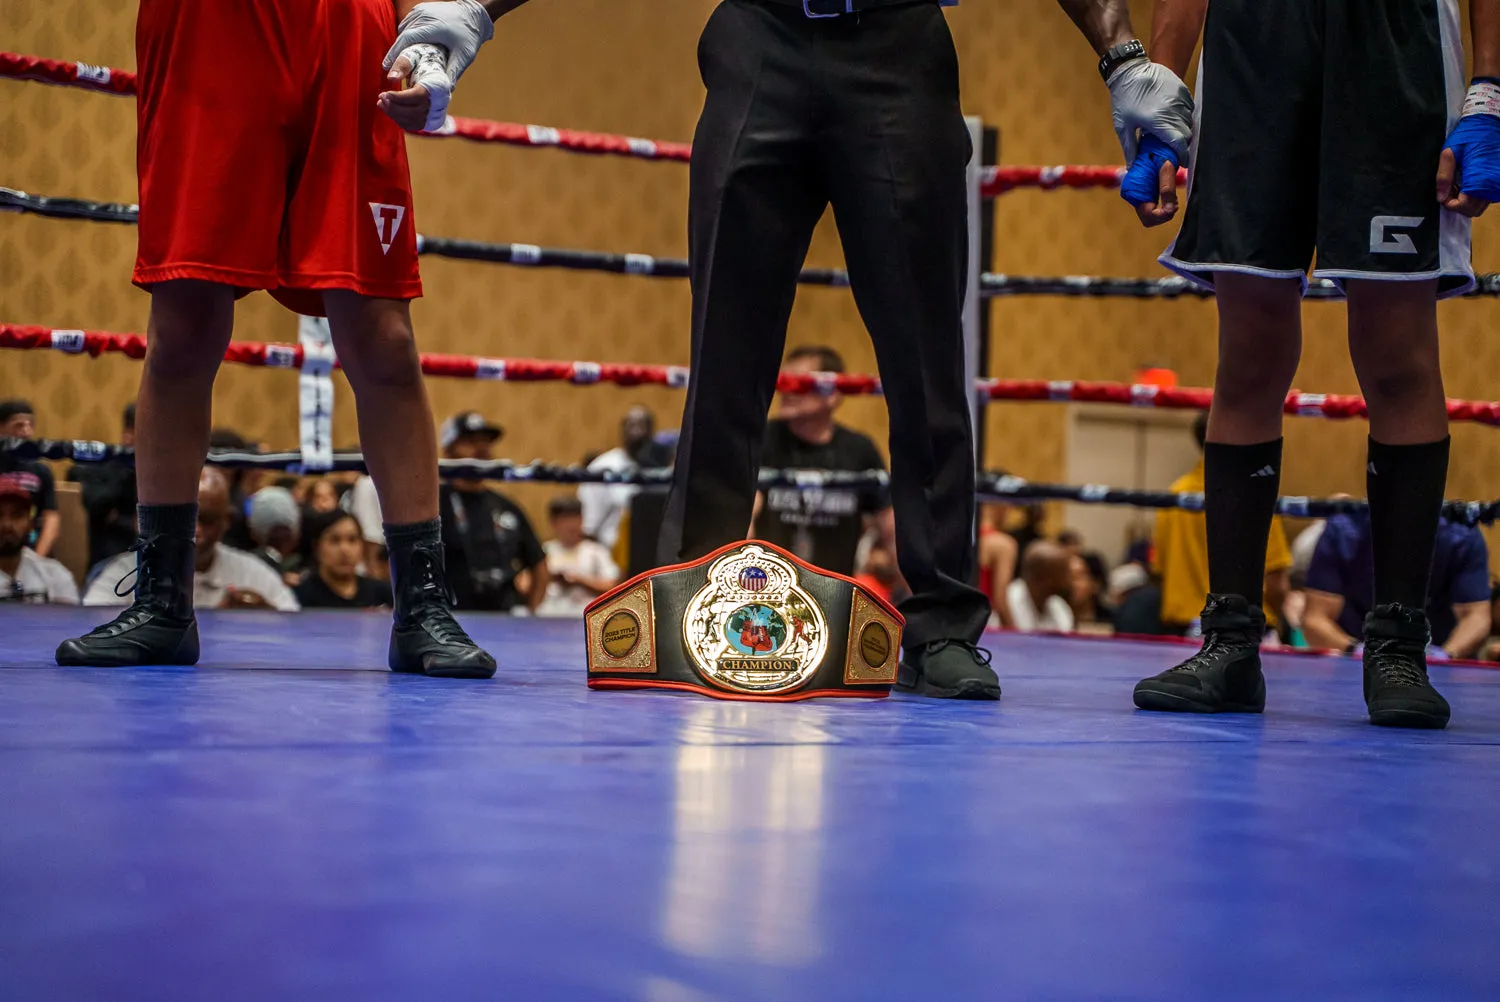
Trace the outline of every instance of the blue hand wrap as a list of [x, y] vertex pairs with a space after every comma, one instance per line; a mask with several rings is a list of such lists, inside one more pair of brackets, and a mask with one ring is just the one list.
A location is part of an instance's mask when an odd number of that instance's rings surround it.
[[1445, 147], [1453, 150], [1458, 167], [1460, 187], [1463, 193], [1488, 202], [1500, 202], [1500, 118], [1489, 114], [1471, 114], [1462, 118], [1449, 137]]
[[1170, 162], [1174, 170], [1180, 167], [1179, 159], [1170, 146], [1152, 134], [1142, 134], [1137, 155], [1127, 169], [1121, 184], [1121, 196], [1134, 207], [1156, 203], [1160, 196], [1160, 172], [1163, 164]]

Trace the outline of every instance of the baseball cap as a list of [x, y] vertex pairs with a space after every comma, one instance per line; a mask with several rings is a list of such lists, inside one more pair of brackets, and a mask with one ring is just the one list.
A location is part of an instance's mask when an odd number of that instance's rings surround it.
[[271, 486], [257, 491], [249, 499], [247, 521], [253, 537], [258, 539], [263, 538], [274, 528], [283, 527], [298, 531], [301, 523], [301, 511], [291, 492], [281, 487]]
[[26, 499], [29, 503], [33, 493], [14, 477], [0, 476], [0, 497], [13, 497]]
[[504, 430], [500, 426], [489, 421], [480, 412], [466, 411], [452, 416], [442, 424], [439, 434], [439, 443], [441, 448], [446, 449], [462, 437], [468, 435], [485, 435], [492, 443], [503, 436]]

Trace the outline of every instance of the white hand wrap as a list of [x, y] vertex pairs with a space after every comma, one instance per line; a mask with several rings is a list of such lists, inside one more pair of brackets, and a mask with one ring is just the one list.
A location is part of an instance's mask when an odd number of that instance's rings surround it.
[[411, 46], [400, 54], [409, 61], [411, 68], [408, 78], [411, 85], [425, 87], [431, 103], [422, 129], [429, 132], [439, 130], [445, 125], [454, 84], [447, 71], [447, 53], [438, 46], [426, 43]]
[[480, 47], [494, 36], [494, 25], [484, 7], [476, 0], [436, 0], [417, 4], [398, 26], [398, 36], [385, 57], [384, 67], [388, 70], [405, 50], [414, 45], [425, 43], [441, 47], [447, 53], [447, 74], [455, 84], [477, 56]]
[[1465, 117], [1476, 114], [1486, 114], [1500, 118], [1500, 86], [1487, 81], [1474, 81], [1467, 92], [1461, 115]]
[[1152, 134], [1172, 148], [1182, 164], [1188, 162], [1194, 124], [1194, 103], [1191, 93], [1181, 79], [1165, 66], [1142, 58], [1121, 65], [1110, 77], [1108, 83], [1112, 98], [1114, 126], [1120, 141], [1127, 165], [1134, 162], [1138, 148], [1138, 132]]

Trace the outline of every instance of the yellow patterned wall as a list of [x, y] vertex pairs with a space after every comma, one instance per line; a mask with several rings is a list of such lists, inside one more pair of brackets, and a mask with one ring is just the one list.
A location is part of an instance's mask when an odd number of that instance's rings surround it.
[[[505, 21], [458, 93], [455, 110], [465, 115], [688, 140], [702, 99], [695, 61], [696, 36], [714, 0], [537, 0]], [[681, 257], [685, 247], [687, 173], [677, 166], [421, 139], [411, 141], [419, 224], [424, 233]], [[608, 361], [687, 362], [688, 294], [683, 282], [527, 270], [429, 259], [423, 262], [427, 296], [415, 310], [423, 350]], [[950, 16], [960, 50], [966, 108], [1002, 131], [1002, 160], [1009, 163], [1110, 163], [1119, 159], [1106, 100], [1085, 45], [1052, 0], [968, 0]], [[1188, 384], [1205, 385], [1213, 378], [1215, 313], [1204, 303], [1015, 299], [994, 303], [994, 376], [1125, 380], [1144, 363], [1171, 365]], [[62, 327], [144, 330], [147, 299], [127, 283], [135, 240], [132, 228], [6, 216], [0, 222], [0, 319]], [[35, 85], [0, 81], [0, 184], [38, 192], [127, 201], [135, 200], [133, 101]], [[997, 207], [997, 270], [1029, 274], [1157, 275], [1154, 259], [1170, 234], [1143, 232], [1113, 192], [1020, 192]], [[666, 426], [674, 423], [682, 398], [671, 390], [508, 385], [436, 380], [429, 383], [439, 415], [470, 407], [482, 409], [510, 429], [502, 453], [518, 458], [575, 459], [613, 444], [617, 415], [636, 400], [654, 407]], [[42, 433], [70, 437], [114, 437], [119, 408], [132, 397], [138, 363], [116, 358], [93, 361], [33, 351], [0, 356], [0, 397], [24, 392], [37, 402]], [[6, 49], [133, 68], [133, 0], [9, 0], [0, 7], [0, 36]], [[1362, 492], [1363, 424], [1294, 419], [1288, 425], [1288, 493]], [[987, 461], [1035, 478], [1059, 478], [1064, 470], [1065, 415], [1059, 406], [1030, 404], [991, 407]], [[225, 369], [216, 399], [216, 419], [278, 447], [295, 443], [295, 377], [290, 373]], [[1442, 307], [1449, 394], [1482, 399], [1500, 395], [1500, 343], [1493, 332], [1500, 305], [1488, 300]], [[790, 341], [834, 343], [857, 371], [873, 368], [873, 355], [846, 291], [806, 290], [794, 313]], [[1297, 386], [1310, 391], [1357, 392], [1344, 341], [1341, 306], [1308, 305], [1306, 355]], [[1450, 496], [1500, 496], [1500, 432], [1475, 426], [1458, 426]], [[291, 341], [295, 322], [261, 294], [239, 304], [240, 337]], [[846, 406], [846, 420], [883, 439], [886, 419], [879, 400], [855, 400]], [[1478, 227], [1476, 265], [1500, 271], [1500, 224], [1489, 218]], [[838, 265], [837, 236], [826, 223], [812, 252], [812, 265]], [[354, 440], [352, 400], [340, 391], [337, 438]], [[1149, 3], [1137, 1], [1138, 24], [1145, 25]]]

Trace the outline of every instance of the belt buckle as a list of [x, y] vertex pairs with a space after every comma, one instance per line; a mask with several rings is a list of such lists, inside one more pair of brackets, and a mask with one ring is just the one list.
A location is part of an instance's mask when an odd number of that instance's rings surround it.
[[810, 19], [827, 19], [836, 18], [846, 13], [853, 13], [853, 8], [854, 0], [845, 0], [845, 10], [841, 12], [837, 11], [830, 13], [815, 13], [811, 7], [813, 0], [802, 0], [802, 4], [805, 16]]

